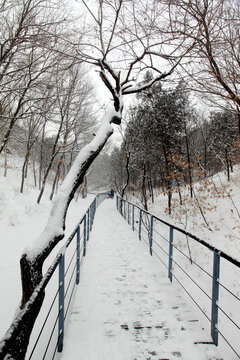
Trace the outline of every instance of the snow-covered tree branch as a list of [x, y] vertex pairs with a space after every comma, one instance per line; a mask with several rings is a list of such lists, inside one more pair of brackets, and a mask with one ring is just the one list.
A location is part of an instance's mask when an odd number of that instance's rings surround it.
[[[69, 35], [65, 40], [71, 51], [65, 53], [70, 58], [80, 62], [84, 61], [93, 66], [99, 72], [100, 78], [111, 94], [112, 104], [111, 109], [103, 116], [99, 129], [92, 140], [84, 146], [77, 156], [58, 193], [54, 200], [48, 220], [44, 230], [31, 246], [27, 248], [21, 258], [22, 292], [21, 308], [23, 308], [42, 279], [42, 267], [45, 260], [59, 241], [64, 237], [65, 220], [68, 207], [92, 162], [97, 156], [113, 132], [113, 124], [120, 125], [123, 108], [123, 96], [140, 92], [150, 87], [155, 83], [168, 78], [173, 72], [186, 52], [184, 48], [184, 54], [178, 52], [172, 56], [174, 43], [170, 46], [171, 39], [163, 36], [161, 32], [156, 32], [153, 23], [159, 23], [164, 28], [166, 7], [153, 0], [139, 0], [136, 8], [134, 2], [120, 0], [113, 3], [106, 0], [98, 1], [95, 7], [91, 7], [88, 0], [82, 0], [87, 21], [84, 31], [80, 30], [79, 41], [75, 41], [76, 35], [74, 31], [74, 39]], [[7, 357], [13, 359], [23, 359], [26, 351], [32, 328], [41, 306], [42, 298], [26, 323], [17, 333], [16, 342], [12, 341], [13, 347], [8, 348]], [[144, 75], [149, 68], [153, 70], [153, 78], [143, 84]], [[64, 38], [60, 39], [64, 44]]]

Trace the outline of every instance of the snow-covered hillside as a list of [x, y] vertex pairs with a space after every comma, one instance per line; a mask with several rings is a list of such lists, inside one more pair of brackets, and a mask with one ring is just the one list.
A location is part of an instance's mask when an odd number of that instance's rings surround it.
[[[30, 171], [25, 184], [24, 194], [20, 194], [21, 169], [22, 162], [21, 158], [13, 156], [9, 160], [7, 177], [3, 177], [4, 169], [3, 158], [0, 158], [0, 251], [0, 303], [5, 305], [0, 307], [0, 337], [2, 337], [10, 324], [13, 318], [18, 305], [21, 299], [21, 286], [19, 260], [26, 246], [36, 239], [39, 234], [42, 230], [47, 220], [51, 205], [49, 198], [51, 187], [47, 184], [45, 193], [40, 204], [36, 202], [39, 191], [34, 185], [33, 177]], [[72, 201], [69, 210], [66, 223], [66, 239], [88, 207], [95, 195], [90, 195], [85, 199], [78, 199], [78, 202]], [[56, 253], [63, 243], [64, 239], [53, 252], [46, 262], [45, 269], [51, 264]]]
[[[182, 205], [180, 205], [178, 192], [176, 189], [173, 193], [172, 202], [172, 211], [171, 215], [168, 214], [167, 201], [167, 195], [162, 193], [160, 189], [155, 189], [155, 194], [154, 203], [148, 200], [148, 210], [155, 215], [209, 242], [214, 246], [234, 257], [240, 259], [240, 166], [235, 166], [234, 171], [231, 175], [231, 180], [228, 182], [224, 173], [219, 173], [210, 178], [195, 183], [194, 188], [194, 195], [191, 200], [190, 195], [189, 186], [181, 187]], [[126, 198], [142, 207], [139, 194], [137, 197], [135, 192], [133, 197], [132, 192], [129, 192]]]
[[[183, 204], [180, 204], [177, 192], [173, 193], [172, 208], [172, 214], [168, 215], [167, 202], [167, 195], [157, 193], [153, 204], [149, 200], [148, 207], [149, 212], [171, 224], [189, 232], [212, 245], [240, 262], [240, 167], [236, 166], [229, 184], [224, 173], [217, 174], [212, 178], [207, 179], [194, 185], [194, 198], [190, 198], [188, 187], [181, 188]], [[174, 262], [173, 269], [175, 276], [199, 305], [206, 317], [211, 318], [212, 277], [213, 267], [213, 253], [206, 247], [199, 244], [194, 240], [174, 230], [174, 245], [188, 257], [184, 256], [173, 248], [173, 259], [180, 265], [182, 269]], [[223, 311], [219, 311], [219, 329], [239, 354], [240, 294], [240, 269], [236, 266], [221, 258], [220, 273], [220, 288], [218, 304]], [[163, 241], [169, 238], [169, 228], [155, 220], [153, 227], [153, 237], [155, 241], [153, 245], [153, 250], [159, 250], [157, 245], [162, 246], [159, 254], [164, 263], [168, 266], [168, 242]], [[231, 349], [227, 346], [225, 341], [220, 337], [220, 348], [224, 359], [238, 359]], [[130, 193], [131, 201], [141, 205], [140, 196]], [[190, 297], [186, 293], [186, 301], [192, 304]], [[205, 319], [205, 326], [209, 328], [210, 322]], [[173, 282], [182, 290], [180, 286], [174, 278]], [[199, 318], [204, 317], [199, 310]], [[193, 281], [189, 280], [189, 274]], [[237, 323], [236, 327], [233, 322]]]

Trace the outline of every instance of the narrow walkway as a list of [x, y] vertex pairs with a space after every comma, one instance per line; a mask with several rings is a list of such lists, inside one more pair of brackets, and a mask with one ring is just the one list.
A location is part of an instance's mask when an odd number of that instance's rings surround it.
[[176, 287], [170, 283], [159, 262], [150, 256], [144, 243], [140, 243], [136, 233], [132, 232], [129, 226], [116, 210], [114, 200], [106, 200], [98, 209], [89, 242], [80, 282], [76, 295], [70, 318], [70, 322], [65, 334], [64, 350], [61, 359], [66, 360], [175, 360], [214, 360], [219, 359], [214, 345], [193, 344], [198, 341], [210, 341], [194, 315], [188, 308], [180, 296]]

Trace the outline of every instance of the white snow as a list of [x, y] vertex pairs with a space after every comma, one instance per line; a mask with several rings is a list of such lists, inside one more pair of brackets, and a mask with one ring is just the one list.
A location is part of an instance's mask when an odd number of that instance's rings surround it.
[[105, 143], [109, 136], [113, 133], [113, 129], [110, 123], [113, 115], [116, 114], [115, 110], [109, 110], [109, 113], [103, 117], [101, 124], [95, 136], [90, 143], [84, 146], [79, 153], [61, 186], [53, 202], [51, 210], [45, 227], [43, 231], [35, 241], [28, 245], [24, 251], [32, 262], [36, 256], [48, 246], [54, 237], [60, 236], [64, 234], [63, 229], [63, 220], [67, 201], [73, 187], [77, 180], [80, 171], [92, 153], [96, 152], [99, 147]]
[[[52, 203], [48, 199], [50, 191], [49, 184], [39, 206], [36, 202], [39, 191], [33, 187], [31, 173], [28, 180], [27, 178], [24, 195], [19, 193], [20, 187], [20, 170], [22, 159], [12, 155], [9, 161], [9, 167], [7, 178], [3, 178], [3, 169], [0, 161], [0, 177], [1, 181], [0, 192], [0, 286], [0, 338], [2, 337], [10, 325], [18, 308], [21, 298], [21, 285], [19, 261], [24, 250], [37, 236], [42, 230], [47, 220]], [[57, 252], [62, 246], [64, 242], [85, 212], [95, 196], [91, 195], [85, 199], [73, 200], [70, 206], [66, 222], [66, 236], [59, 244], [47, 260], [44, 266], [44, 272], [50, 266]]]
[[[116, 211], [112, 200], [108, 200], [99, 208], [89, 243], [78, 292], [72, 313], [69, 329], [66, 333], [66, 341], [64, 353], [70, 356], [64, 355], [63, 359], [74, 359], [78, 350], [83, 359], [124, 359], [177, 359], [181, 353], [183, 359], [216, 359], [233, 360], [237, 359], [229, 349], [223, 352], [220, 344], [221, 356], [216, 355], [215, 346], [193, 345], [194, 340], [210, 340], [209, 331], [199, 314], [176, 285], [172, 286], [166, 278], [166, 270], [160, 266], [155, 256], [151, 257], [144, 243], [139, 243], [136, 235]], [[30, 179], [26, 179], [25, 194], [19, 194], [21, 158], [11, 156], [7, 178], [2, 177], [3, 167], [0, 162], [1, 187], [0, 192], [0, 302], [5, 305], [0, 307], [0, 336], [4, 335], [12, 320], [21, 296], [19, 260], [24, 250], [42, 230], [47, 220], [51, 205], [47, 198], [49, 194], [47, 189], [40, 205], [36, 204], [38, 192], [32, 185]], [[240, 259], [239, 232], [239, 218], [237, 212], [240, 206], [240, 168], [235, 168], [230, 185], [225, 182], [223, 174], [216, 175], [213, 179], [217, 189], [208, 191], [213, 185], [195, 184], [200, 188], [197, 192], [207, 218], [213, 231], [207, 230], [194, 203], [186, 200], [183, 208], [177, 205], [177, 194], [174, 194], [172, 217], [168, 216], [165, 210], [167, 197], [161, 194], [150, 208], [150, 212], [189, 231], [236, 258]], [[240, 274], [234, 267], [221, 260], [220, 282], [225, 283], [236, 296], [240, 297]], [[66, 239], [73, 229], [93, 199], [93, 195], [86, 199], [71, 203], [67, 219]], [[234, 301], [221, 287], [219, 305], [227, 310], [230, 317], [239, 324], [240, 320], [239, 301]], [[191, 241], [190, 246], [193, 259], [197, 259], [207, 271], [212, 272], [212, 256], [201, 246], [195, 246]], [[204, 289], [211, 292], [211, 282], [197, 269], [186, 260], [183, 267], [191, 276], [195, 276]], [[219, 328], [224, 330], [239, 351], [239, 337], [226, 319], [221, 314]], [[193, 286], [189, 287], [197, 299], [202, 301], [204, 310], [209, 316], [210, 306]], [[44, 272], [50, 266], [57, 252], [63, 244], [64, 239], [47, 260], [44, 268]], [[181, 250], [186, 252], [187, 246], [186, 237], [174, 238]], [[90, 351], [91, 341], [96, 343], [100, 350]], [[161, 228], [161, 234], [167, 237], [169, 230]], [[162, 301], [161, 306], [156, 305], [157, 301]], [[196, 323], [189, 320], [200, 319]], [[77, 342], [82, 345], [79, 351]], [[138, 321], [143, 328], [136, 329], [139, 325]], [[174, 249], [173, 259], [177, 256]], [[223, 193], [232, 195], [223, 197]]]
[[157, 259], [149, 256], [148, 250], [143, 242], [139, 242], [137, 234], [131, 231], [130, 227], [116, 210], [114, 200], [106, 200], [98, 209], [90, 239], [79, 286], [71, 313], [69, 325], [65, 334], [64, 350], [61, 359], [66, 360], [70, 359], [95, 360], [110, 360], [182, 359], [186, 360], [221, 359], [214, 345], [195, 345], [194, 342], [201, 341], [211, 341], [209, 334], [203, 330], [202, 326], [191, 309], [182, 298], [177, 288], [170, 283]]

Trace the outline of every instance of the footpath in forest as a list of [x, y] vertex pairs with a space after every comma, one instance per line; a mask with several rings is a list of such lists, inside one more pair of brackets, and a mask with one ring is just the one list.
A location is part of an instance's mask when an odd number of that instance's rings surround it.
[[173, 360], [220, 360], [221, 358], [215, 346], [210, 344], [199, 344], [199, 342], [209, 342], [211, 339], [198, 320], [193, 310], [188, 307], [176, 286], [171, 284], [159, 262], [153, 257], [149, 256], [148, 250], [145, 244], [139, 241], [136, 233], [132, 232], [130, 227], [116, 210], [115, 201], [110, 199], [103, 202], [97, 211], [87, 250], [87, 254], [82, 268], [80, 283], [77, 290], [65, 335], [64, 348], [61, 360]]

